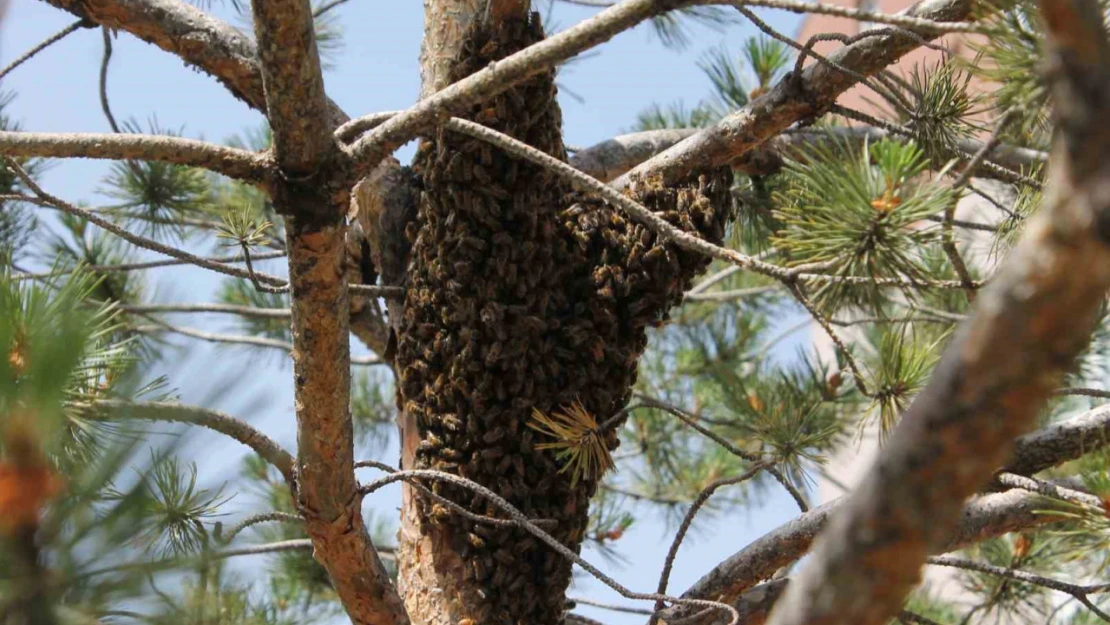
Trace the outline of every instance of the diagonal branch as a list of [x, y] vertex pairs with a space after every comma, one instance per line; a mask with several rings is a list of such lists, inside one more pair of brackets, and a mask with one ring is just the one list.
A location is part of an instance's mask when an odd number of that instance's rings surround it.
[[[746, 547], [721, 563], [695, 583], [684, 595], [703, 597], [725, 596], [727, 601], [735, 600], [754, 583], [793, 561], [806, 552], [832, 509], [842, 503], [843, 498], [806, 513]], [[1014, 458], [1004, 470], [1015, 474], [1028, 475], [1061, 464], [1110, 445], [1110, 403], [1026, 435], [1017, 440]], [[997, 495], [986, 495], [965, 506], [960, 528], [945, 550], [949, 550], [984, 538], [1051, 521], [1049, 517], [1037, 519], [1035, 511], [1043, 507], [1044, 500], [1016, 489]], [[780, 558], [774, 553], [778, 544], [789, 551], [781, 556], [786, 559], [758, 564], [766, 557]], [[675, 607], [664, 613], [664, 620], [675, 620], [685, 614]]]
[[[568, 161], [572, 166], [587, 174], [606, 182], [617, 178], [637, 166], [699, 132], [698, 128], [680, 128], [642, 131], [617, 136], [576, 152]], [[776, 173], [782, 166], [784, 157], [801, 158], [806, 155], [798, 148], [833, 139], [853, 145], [861, 145], [866, 141], [875, 142], [882, 139], [905, 140], [907, 136], [872, 126], [853, 126], [789, 131], [768, 140], [732, 163], [734, 169], [753, 175], [766, 175]], [[991, 154], [991, 160], [1004, 167], [1019, 170], [1041, 165], [1047, 161], [1047, 154], [1039, 151], [1015, 146], [998, 145]], [[984, 146], [981, 141], [965, 138], [958, 141], [957, 148], [960, 152], [975, 154]], [[974, 170], [977, 175], [989, 178], [997, 171], [980, 167]]]
[[198, 407], [168, 402], [132, 402], [117, 400], [99, 400], [88, 404], [74, 404], [75, 407], [89, 409], [101, 416], [116, 418], [122, 417], [148, 420], [184, 423], [202, 426], [230, 437], [253, 450], [277, 469], [287, 482], [293, 480], [293, 457], [268, 436], [244, 422], [221, 412]]
[[[806, 554], [818, 535], [827, 526], [829, 519], [846, 504], [847, 496], [832, 501], [803, 514], [756, 540], [718, 565], [689, 588], [682, 596], [700, 598], [710, 597], [730, 603], [737, 602], [760, 581], [771, 578], [776, 571], [791, 564]], [[950, 539], [932, 549], [933, 553], [943, 553], [1014, 531], [1057, 521], [1061, 518], [1044, 512], [1051, 508], [1042, 495], [1018, 489], [976, 497], [962, 509], [960, 525]], [[706, 625], [719, 622], [719, 615], [707, 614], [691, 619], [696, 612], [681, 606], [674, 606], [660, 613], [661, 622], [688, 625]]]
[[[695, 169], [722, 165], [743, 155], [796, 122], [820, 116], [839, 96], [857, 83], [857, 78], [827, 64], [816, 63], [799, 74], [789, 74], [771, 90], [735, 113], [633, 169], [612, 183], [619, 188], [627, 187], [633, 177], [661, 176], [664, 185], [681, 179]], [[828, 57], [831, 62], [849, 69], [858, 75], [869, 76], [885, 68], [936, 35], [937, 31], [930, 29], [913, 32], [894, 31], [868, 38], [841, 48]], [[958, 22], [968, 18], [975, 3], [970, 0], [924, 0], [897, 15], [940, 22]], [[733, 2], [739, 7], [745, 3]]]
[[1050, 194], [1008, 261], [977, 299], [972, 316], [961, 326], [925, 389], [915, 399], [869, 473], [832, 520], [816, 546], [812, 559], [790, 586], [770, 620], [773, 625], [881, 624], [898, 613], [906, 594], [917, 582], [927, 553], [945, 543], [958, 524], [961, 502], [984, 484], [1013, 451], [1014, 439], [1032, 424], [1072, 361], [1088, 342], [1110, 283], [1110, 133], [1101, 121], [1110, 115], [1110, 50], [1099, 9], [1093, 0], [1042, 0], [1042, 11], [1049, 29], [1049, 58], [1053, 64], [1058, 139], [1050, 166]]
[[54, 34], [50, 36], [14, 60], [2, 69], [0, 69], [0, 80], [16, 68], [47, 48], [81, 28], [85, 28], [92, 27], [92, 24], [84, 20], [78, 20]]
[[348, 148], [346, 152], [365, 165], [372, 166], [430, 126], [434, 126], [483, 98], [493, 96], [574, 56], [598, 45], [652, 17], [683, 6], [698, 4], [714, 4], [713, 0], [625, 0], [592, 17], [503, 59], [423, 99], [419, 103], [379, 125]]
[[[258, 55], [254, 42], [240, 30], [207, 14], [194, 6], [178, 0], [43, 0], [55, 7], [110, 28], [124, 31], [179, 57], [187, 63], [214, 77], [236, 97], [263, 114], [267, 110]], [[329, 120], [334, 127], [346, 121], [347, 117], [337, 105], [329, 103]]]
[[9, 155], [31, 157], [76, 158], [158, 161], [207, 169], [235, 179], [266, 184], [272, 175], [272, 164], [266, 156], [248, 151], [180, 137], [130, 134], [70, 133], [43, 133], [0, 131], [0, 152]]
[[1018, 439], [1014, 457], [1006, 467], [1006, 471], [1022, 475], [1032, 475], [1041, 471], [1104, 448], [1110, 445], [1110, 404], [1105, 404], [1077, 416], [1053, 424]]

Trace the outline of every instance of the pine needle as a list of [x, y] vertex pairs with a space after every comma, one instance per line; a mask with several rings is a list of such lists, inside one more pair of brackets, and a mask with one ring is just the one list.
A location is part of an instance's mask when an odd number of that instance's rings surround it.
[[528, 424], [530, 428], [555, 439], [555, 442], [536, 445], [539, 450], [551, 449], [556, 451], [557, 457], [566, 462], [560, 472], [570, 470], [573, 487], [582, 479], [597, 481], [608, 471], [614, 468], [614, 462], [607, 445], [603, 439], [596, 420], [577, 400], [567, 409], [547, 415], [537, 409], [533, 409], [533, 421]]

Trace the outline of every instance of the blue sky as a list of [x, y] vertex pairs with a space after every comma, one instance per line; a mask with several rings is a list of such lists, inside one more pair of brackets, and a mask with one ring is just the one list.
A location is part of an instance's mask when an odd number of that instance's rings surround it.
[[[757, 32], [749, 24], [736, 24], [721, 32], [694, 26], [692, 45], [682, 53], [664, 48], [646, 25], [619, 36], [561, 73], [559, 82], [585, 101], [561, 95], [566, 137], [569, 144], [589, 145], [625, 131], [645, 105], [680, 101], [692, 105], [709, 93], [709, 82], [696, 67], [696, 60], [710, 48], [722, 44], [737, 52], [743, 39]], [[336, 10], [344, 29], [344, 47], [325, 76], [327, 92], [350, 116], [408, 107], [419, 91], [418, 55], [423, 21], [422, 3], [416, 0], [352, 0]], [[141, 123], [156, 115], [162, 127], [183, 128], [186, 135], [218, 142], [261, 123], [261, 116], [230, 96], [213, 79], [185, 66], [181, 61], [122, 32], [115, 41], [109, 84], [113, 111], [120, 121], [133, 117]], [[185, 401], [210, 405], [247, 418], [291, 449], [295, 446], [291, 369], [285, 357], [205, 344], [191, 347], [167, 371]], [[6, 78], [2, 87], [18, 94], [9, 111], [29, 131], [110, 132], [99, 105], [97, 87], [102, 44], [99, 30], [81, 30], [50, 48]], [[676, 562], [670, 589], [679, 593], [720, 560], [798, 513], [784, 493], [772, 488], [764, 505], [694, 524], [701, 531], [688, 538]], [[618, 543], [628, 564], [613, 566], [588, 550], [583, 554], [633, 590], [653, 591], [673, 529], [641, 508], [636, 526]], [[73, 21], [73, 17], [37, 0], [14, 0], [0, 31], [0, 66]], [[70, 161], [54, 165], [41, 180], [48, 191], [71, 201], [84, 200], [94, 205], [106, 201], [96, 193], [107, 163], [93, 161]], [[193, 269], [162, 269], [147, 273], [148, 286], [159, 300], [178, 302], [212, 302], [219, 277]], [[205, 479], [216, 484], [235, 471], [244, 449], [215, 435], [201, 435], [194, 444]], [[593, 10], [559, 4], [554, 11], [555, 28], [564, 28], [592, 14]], [[399, 501], [396, 488], [376, 494], [366, 506], [392, 519]], [[774, 27], [793, 35], [800, 20], [795, 14], [765, 11], [760, 14]], [[645, 617], [584, 609], [580, 611], [613, 625], [642, 624]], [[577, 586], [572, 594], [629, 603], [591, 580]], [[231, 325], [225, 318], [180, 318], [183, 325], [226, 331]], [[228, 5], [208, 10], [242, 26]], [[260, 270], [283, 273], [283, 261], [259, 262]], [[391, 448], [382, 458], [395, 464], [396, 450]], [[779, 349], [792, 351], [799, 343], [790, 340]], [[412, 153], [409, 145], [398, 155], [405, 161]]]

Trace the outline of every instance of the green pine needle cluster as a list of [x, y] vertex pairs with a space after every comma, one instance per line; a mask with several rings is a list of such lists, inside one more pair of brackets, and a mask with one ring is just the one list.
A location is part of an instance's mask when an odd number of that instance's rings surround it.
[[[776, 216], [785, 226], [770, 238], [776, 247], [790, 255], [790, 265], [829, 264], [828, 275], [848, 279], [823, 282], [814, 289], [813, 298], [820, 310], [832, 312], [848, 306], [878, 309], [888, 296], [880, 281], [886, 279], [921, 281], [929, 279], [922, 260], [924, 250], [937, 241], [938, 227], [924, 219], [942, 213], [952, 198], [952, 189], [922, 179], [930, 162], [914, 143], [885, 140], [858, 149], [831, 137], [829, 146], [817, 145], [806, 149], [805, 162], [793, 161], [787, 164], [788, 187], [775, 198], [778, 204]], [[912, 299], [915, 289], [902, 287], [903, 294]], [[862, 283], [849, 280], [863, 278]]]

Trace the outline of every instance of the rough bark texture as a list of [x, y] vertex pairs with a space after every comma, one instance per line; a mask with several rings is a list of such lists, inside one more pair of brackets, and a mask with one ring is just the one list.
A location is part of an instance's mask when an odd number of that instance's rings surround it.
[[283, 174], [290, 178], [303, 178], [314, 174], [325, 165], [329, 156], [338, 151], [326, 113], [327, 101], [315, 38], [311, 4], [301, 0], [252, 0], [251, 6], [267, 104], [267, 118], [272, 131], [275, 155]]
[[[806, 554], [814, 540], [825, 527], [831, 514], [846, 502], [841, 498], [815, 508], [754, 541], [719, 564], [681, 595], [685, 598], [713, 599], [731, 603], [743, 614], [749, 613], [760, 618], [753, 622], [761, 622], [767, 615], [752, 608], [770, 609], [770, 604], [778, 599], [778, 591], [771, 598], [760, 592], [752, 592], [760, 581], [768, 579], [778, 570], [793, 563]], [[961, 513], [959, 527], [950, 540], [934, 549], [930, 553], [944, 553], [1011, 532], [1053, 522], [1055, 518], [1043, 512], [1052, 508], [1052, 503], [1035, 493], [1014, 489], [1007, 492], [980, 496], [969, 501]], [[661, 613], [660, 622], [687, 625], [725, 625], [729, 617], [717, 611], [712, 613], [673, 606]], [[743, 618], [738, 625], [745, 625]]]
[[370, 541], [361, 514], [361, 501], [354, 475], [352, 424], [349, 413], [349, 345], [347, 316], [336, 312], [347, 309], [347, 289], [344, 279], [344, 229], [338, 217], [330, 224], [311, 219], [304, 225], [295, 217], [286, 220], [292, 299], [294, 350], [295, 407], [298, 423], [298, 448], [295, 497], [314, 545], [316, 558], [327, 570], [342, 603], [353, 621], [359, 625], [396, 625], [408, 622], [386, 571]]
[[[657, 243], [653, 234], [597, 201], [572, 195], [556, 177], [475, 139], [443, 131], [420, 145], [415, 167], [423, 185], [419, 218], [411, 231], [414, 243], [398, 343], [399, 399], [407, 422], [402, 429], [405, 468], [434, 468], [462, 475], [492, 488], [531, 517], [559, 521], [552, 533], [572, 550], [580, 547], [595, 482], [586, 478], [574, 485], [550, 452], [536, 451], [537, 436], [527, 426], [533, 407], [548, 413], [580, 402], [600, 423], [620, 410], [628, 400], [649, 325], [660, 322], [707, 260]], [[415, 621], [453, 625], [465, 618], [480, 623], [560, 623], [571, 566], [522, 531], [476, 524], [406, 492], [400, 540], [401, 585], [407, 608]], [[552, 74], [548, 71], [470, 110], [465, 116], [565, 160]], [[720, 242], [729, 215], [729, 171], [709, 172], [671, 190], [646, 183], [637, 199], [684, 228]], [[460, 42], [448, 82], [454, 82], [541, 38], [543, 29], [535, 17], [473, 23]], [[500, 516], [496, 510], [464, 490], [437, 484], [433, 489], [479, 513]], [[604, 435], [612, 448], [617, 443], [612, 429]]]
[[[613, 182], [614, 187], [625, 188], [634, 176], [660, 175], [666, 183], [682, 179], [696, 169], [723, 165], [741, 156], [799, 121], [815, 119], [827, 111], [839, 96], [857, 83], [856, 78], [826, 64], [814, 63], [797, 75], [791, 74], [782, 79], [775, 87], [739, 111], [643, 163]], [[869, 76], [885, 68], [919, 46], [921, 41], [935, 38], [936, 32], [920, 32], [917, 36], [895, 33], [866, 38], [828, 55], [829, 59], [862, 75]], [[972, 0], [925, 0], [899, 13], [944, 22], [957, 22], [967, 19], [976, 3]]]
[[790, 585], [769, 621], [775, 625], [879, 625], [898, 612], [906, 594], [917, 582], [927, 553], [946, 542], [957, 525], [962, 500], [983, 486], [1012, 453], [1015, 438], [1031, 425], [1072, 361], [1089, 340], [1110, 282], [1110, 130], [1103, 121], [1110, 115], [1110, 53], [1099, 9], [1092, 0], [1043, 0], [1042, 7], [1050, 35], [1049, 56], [1056, 72], [1055, 113], [1059, 132], [1049, 174], [1049, 193], [1018, 247], [976, 301], [973, 313], [954, 337], [928, 385], [918, 395], [881, 452], [876, 464], [831, 521], [815, 548], [812, 560]]

